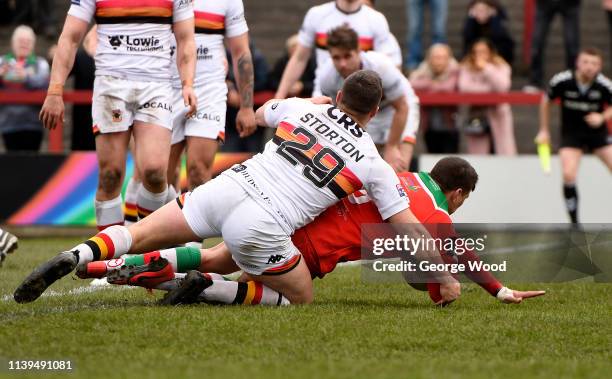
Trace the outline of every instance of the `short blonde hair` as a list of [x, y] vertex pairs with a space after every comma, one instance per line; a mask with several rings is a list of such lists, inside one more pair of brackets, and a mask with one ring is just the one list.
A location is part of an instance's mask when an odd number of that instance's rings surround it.
[[18, 25], [13, 32], [11, 39], [11, 43], [14, 43], [18, 36], [23, 35], [28, 35], [35, 45], [36, 41], [36, 35], [34, 31], [30, 26], [24, 25]]

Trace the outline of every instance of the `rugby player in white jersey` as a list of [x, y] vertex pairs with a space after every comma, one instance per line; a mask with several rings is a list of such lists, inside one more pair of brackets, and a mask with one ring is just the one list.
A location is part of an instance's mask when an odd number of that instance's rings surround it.
[[286, 98], [290, 89], [303, 73], [314, 48], [316, 56], [317, 69], [315, 73], [315, 94], [318, 93], [316, 86], [316, 79], [319, 75], [319, 70], [330, 58], [327, 49], [327, 33], [332, 29], [342, 25], [347, 25], [356, 31], [359, 37], [360, 49], [364, 51], [374, 50], [388, 55], [393, 59], [396, 66], [401, 67], [401, 52], [399, 46], [393, 38], [390, 32], [388, 23], [384, 15], [370, 7], [363, 4], [362, 0], [336, 0], [309, 8], [298, 35], [299, 44], [287, 65], [275, 96], [280, 99]]
[[327, 38], [327, 44], [331, 59], [320, 68], [317, 86], [324, 96], [334, 96], [342, 86], [344, 79], [353, 73], [361, 69], [372, 70], [379, 74], [382, 80], [383, 96], [378, 114], [370, 121], [367, 127], [368, 133], [376, 145], [384, 152], [382, 157], [398, 172], [407, 171], [411, 160], [419, 124], [420, 117], [419, 100], [409, 82], [400, 71], [387, 56], [374, 51], [366, 52], [359, 52], [358, 35], [354, 30], [346, 26], [340, 26], [330, 31]]
[[245, 18], [242, 0], [220, 0], [214, 1], [194, 0], [195, 34], [197, 58], [194, 86], [198, 101], [198, 110], [190, 119], [185, 119], [183, 110], [180, 75], [175, 66], [173, 66], [174, 111], [175, 115], [172, 133], [172, 146], [169, 167], [169, 183], [175, 183], [176, 168], [183, 150], [187, 148], [187, 174], [189, 188], [193, 189], [199, 185], [211, 179], [213, 162], [219, 143], [225, 140], [225, 122], [227, 102], [226, 67], [226, 54], [224, 44], [225, 38], [232, 58], [234, 70], [241, 102], [236, 119], [236, 126], [240, 136], [244, 137], [253, 133], [257, 128], [253, 106], [253, 90], [254, 82], [253, 65], [249, 45], [248, 27]]
[[172, 110], [170, 57], [172, 33], [176, 36], [177, 46], [176, 52], [178, 69], [181, 78], [183, 103], [190, 108], [189, 113], [195, 113], [197, 100], [193, 90], [193, 82], [195, 67], [194, 16], [191, 0], [138, 0], [126, 2], [117, 0], [72, 0], [54, 59], [49, 88], [40, 116], [45, 127], [51, 129], [63, 121], [64, 109], [62, 90], [74, 61], [76, 51], [92, 20], [97, 22], [98, 43], [95, 57], [96, 71], [92, 103], [93, 129], [96, 136], [96, 148], [99, 166], [99, 180], [95, 204], [97, 226], [101, 230], [112, 225], [123, 224], [121, 189], [125, 172], [126, 158], [130, 136], [133, 135], [135, 143], [135, 161], [142, 178], [143, 185], [138, 194], [137, 205], [146, 215], [165, 204], [167, 193], [166, 173], [170, 148]]
[[[276, 128], [275, 138], [267, 143], [264, 152], [230, 169], [176, 201], [172, 202], [130, 227], [112, 226], [69, 251], [61, 253], [32, 272], [16, 290], [14, 296], [16, 302], [30, 302], [39, 297], [53, 282], [74, 270], [77, 265], [130, 253], [141, 253], [198, 239], [222, 236], [231, 253], [228, 262], [233, 262], [253, 279], [271, 290], [281, 293], [288, 303], [310, 303], [313, 298], [312, 280], [307, 266], [290, 237], [296, 229], [310, 222], [327, 208], [357, 190], [366, 189], [383, 219], [396, 224], [400, 231], [415, 239], [430, 236], [409, 209], [407, 196], [392, 168], [380, 157], [374, 144], [364, 128], [377, 111], [382, 94], [381, 78], [373, 71], [363, 70], [349, 76], [335, 98], [337, 105], [319, 104], [303, 99], [271, 100], [255, 112], [258, 124]], [[198, 295], [214, 282], [193, 271], [167, 298], [168, 303], [175, 304]], [[447, 272], [438, 272], [432, 279], [441, 283], [441, 302], [451, 302], [459, 296], [460, 284]], [[419, 251], [414, 258], [442, 264], [438, 251]]]

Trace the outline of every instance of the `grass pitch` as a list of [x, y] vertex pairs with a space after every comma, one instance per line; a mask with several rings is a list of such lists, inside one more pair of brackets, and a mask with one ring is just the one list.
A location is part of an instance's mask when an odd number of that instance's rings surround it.
[[171, 308], [155, 306], [160, 294], [151, 295], [140, 289], [115, 289], [87, 293], [81, 289], [89, 283], [67, 277], [53, 285], [51, 294], [27, 306], [12, 302], [12, 292], [33, 267], [62, 250], [75, 245], [80, 239], [21, 239], [19, 251], [8, 257], [0, 271], [0, 377], [13, 378], [21, 375], [8, 369], [8, 360], [72, 360], [73, 372], [27, 372], [28, 376], [85, 378], [132, 377], [161, 378], [278, 378], [359, 378], [449, 377], [484, 378], [562, 378], [608, 378], [612, 369], [612, 285], [583, 282], [549, 285], [516, 285], [516, 289], [546, 289], [546, 297], [529, 300], [518, 306], [503, 305], [476, 286], [466, 285], [459, 301], [444, 309], [433, 308], [426, 294], [410, 289], [404, 284], [363, 284], [357, 267], [344, 267], [315, 283], [316, 299], [313, 305], [281, 308], [228, 306], [188, 306]]

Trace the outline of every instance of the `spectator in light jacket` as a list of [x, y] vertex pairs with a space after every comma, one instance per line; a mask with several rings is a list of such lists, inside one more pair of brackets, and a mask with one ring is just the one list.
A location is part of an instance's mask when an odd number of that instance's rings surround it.
[[[428, 50], [426, 58], [410, 76], [410, 81], [415, 91], [434, 93], [456, 92], [459, 72], [459, 64], [454, 58], [450, 47], [445, 44], [435, 44]], [[456, 127], [456, 120], [457, 106], [433, 106], [427, 107], [421, 106], [421, 130], [424, 130], [428, 152], [436, 154], [452, 154], [458, 152], [459, 137]]]
[[[461, 65], [458, 87], [460, 92], [473, 93], [500, 93], [509, 91], [511, 86], [511, 69], [507, 62], [497, 53], [491, 43], [487, 40], [478, 40], [473, 44]], [[468, 151], [471, 154], [488, 154], [491, 150], [491, 142], [486, 130], [490, 129], [495, 153], [502, 155], [516, 155], [517, 151], [513, 128], [513, 117], [511, 108], [509, 104], [505, 103], [499, 105], [483, 107], [471, 107], [469, 116], [466, 124], [468, 133], [466, 134]], [[479, 126], [483, 130], [478, 130]]]

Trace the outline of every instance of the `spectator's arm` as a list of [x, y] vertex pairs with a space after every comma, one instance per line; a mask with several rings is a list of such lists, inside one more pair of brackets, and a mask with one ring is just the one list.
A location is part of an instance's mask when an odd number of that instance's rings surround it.
[[418, 70], [412, 72], [410, 76], [409, 80], [413, 88], [416, 90], [430, 91], [433, 84], [433, 80], [427, 74], [423, 72], [419, 72]]
[[506, 92], [510, 90], [511, 86], [511, 67], [505, 64], [499, 65], [487, 64], [484, 69], [483, 72], [488, 82], [491, 86], [491, 90], [494, 92]]

